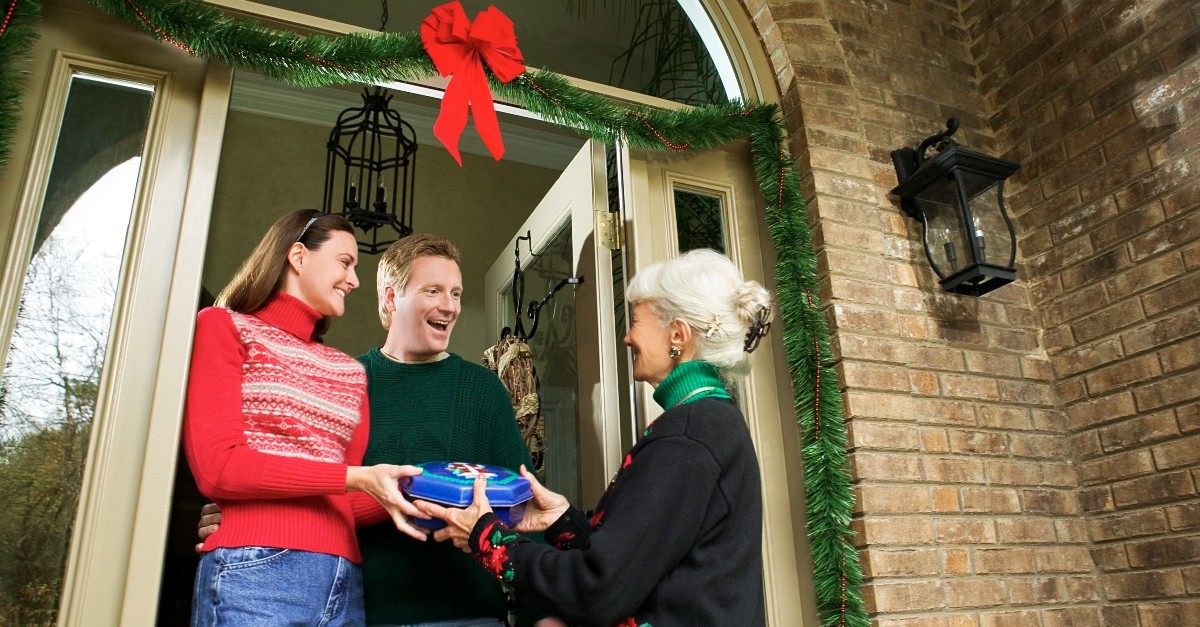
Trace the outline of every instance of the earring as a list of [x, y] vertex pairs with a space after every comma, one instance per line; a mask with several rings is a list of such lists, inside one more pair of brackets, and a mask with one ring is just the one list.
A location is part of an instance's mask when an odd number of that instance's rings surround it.
[[669, 348], [669, 355], [672, 360], [677, 359], [681, 356], [682, 352], [681, 347], [676, 345], [671, 345]]

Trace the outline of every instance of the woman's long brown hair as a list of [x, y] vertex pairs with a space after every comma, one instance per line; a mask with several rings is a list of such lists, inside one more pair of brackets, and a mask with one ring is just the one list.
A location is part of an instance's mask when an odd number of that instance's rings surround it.
[[[317, 250], [328, 240], [334, 231], [344, 231], [354, 235], [353, 226], [341, 216], [324, 214], [318, 210], [304, 209], [291, 212], [281, 217], [273, 224], [230, 281], [217, 297], [216, 304], [241, 313], [253, 313], [264, 307], [283, 287], [289, 265], [288, 253], [294, 243], [300, 243], [310, 250]], [[312, 336], [312, 341], [320, 341], [330, 325], [329, 317], [323, 317], [317, 324]]]

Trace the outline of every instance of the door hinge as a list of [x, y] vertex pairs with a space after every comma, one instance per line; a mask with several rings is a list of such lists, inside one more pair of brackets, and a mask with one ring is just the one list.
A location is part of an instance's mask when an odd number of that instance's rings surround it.
[[622, 245], [622, 225], [619, 212], [612, 212], [605, 210], [596, 210], [595, 215], [595, 239], [598, 247], [609, 250], [620, 250]]

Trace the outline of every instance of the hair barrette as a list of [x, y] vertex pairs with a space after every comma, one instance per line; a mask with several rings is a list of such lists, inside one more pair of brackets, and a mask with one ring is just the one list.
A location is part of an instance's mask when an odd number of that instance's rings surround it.
[[750, 326], [746, 336], [744, 351], [749, 353], [756, 349], [762, 337], [767, 333], [771, 326], [770, 319], [771, 310], [769, 306], [763, 305], [759, 310], [754, 321]]
[[716, 333], [726, 334], [722, 326], [721, 318], [721, 314], [715, 314], [713, 320], [709, 322], [705, 335], [706, 338], [710, 338]]

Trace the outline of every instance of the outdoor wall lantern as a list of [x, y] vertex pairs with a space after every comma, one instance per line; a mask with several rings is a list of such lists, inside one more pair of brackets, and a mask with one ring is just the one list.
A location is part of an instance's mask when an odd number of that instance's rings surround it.
[[329, 137], [323, 208], [326, 213], [340, 213], [366, 236], [358, 240], [359, 251], [376, 255], [395, 241], [411, 234], [417, 143], [414, 128], [389, 106], [392, 95], [376, 87], [374, 93], [363, 89], [363, 107], [347, 109], [340, 113]]
[[[901, 148], [891, 153], [899, 184], [891, 191], [901, 198], [901, 209], [922, 224], [924, 249], [944, 290], [978, 297], [1015, 280], [1016, 238], [1003, 201], [1004, 180], [1018, 170], [1020, 165], [959, 147], [950, 137], [958, 128], [957, 118], [947, 121], [947, 129], [922, 141], [918, 148]], [[933, 146], [939, 153], [927, 160], [924, 153]]]

